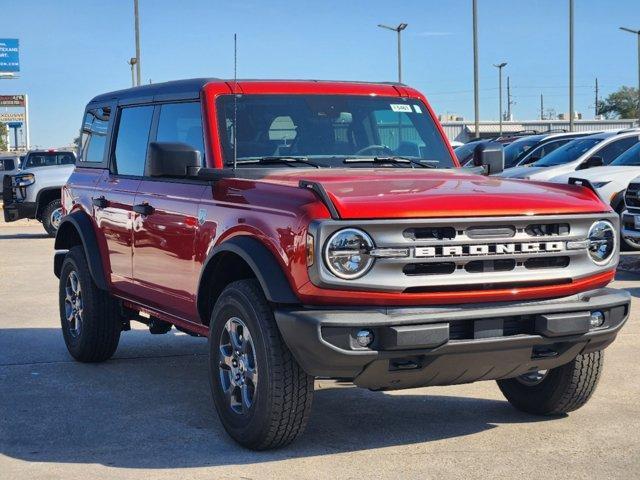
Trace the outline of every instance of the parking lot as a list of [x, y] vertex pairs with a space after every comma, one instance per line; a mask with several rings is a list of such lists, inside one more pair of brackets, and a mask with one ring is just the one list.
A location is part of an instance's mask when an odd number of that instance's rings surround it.
[[152, 336], [140, 326], [124, 334], [114, 360], [101, 364], [80, 364], [71, 360], [65, 348], [58, 324], [57, 280], [52, 273], [53, 240], [46, 237], [39, 223], [0, 227], [0, 478], [211, 478], [382, 478], [530, 478], [535, 474], [550, 478], [637, 478], [640, 474], [640, 362], [640, 275], [620, 271], [614, 286], [628, 289], [634, 297], [631, 318], [614, 344], [607, 351], [605, 373], [593, 399], [584, 408], [565, 418], [541, 419], [514, 411], [505, 401], [494, 382], [383, 393], [371, 392], [328, 381], [318, 381], [312, 416], [305, 435], [292, 446], [276, 451], [257, 453], [239, 448], [224, 432], [212, 407], [207, 376], [205, 340], [178, 333]]

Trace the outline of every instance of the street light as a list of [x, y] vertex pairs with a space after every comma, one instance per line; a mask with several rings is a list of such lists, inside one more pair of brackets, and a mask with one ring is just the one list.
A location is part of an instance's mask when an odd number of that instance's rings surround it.
[[501, 63], [492, 65], [498, 69], [499, 73], [499, 135], [502, 136], [503, 130], [502, 121], [502, 69], [507, 65], [506, 61]]
[[402, 84], [402, 72], [401, 49], [401, 32], [408, 27], [408, 23], [401, 23], [395, 27], [385, 25], [381, 24], [378, 24], [378, 27], [397, 32], [397, 49], [398, 71], [398, 82]]
[[135, 37], [136, 61], [135, 63], [136, 67], [137, 85], [140, 86], [141, 74], [140, 46], [139, 29], [139, 15], [138, 0], [134, 0], [134, 17]]
[[569, 0], [569, 111], [569, 129], [572, 133], [574, 130], [574, 0]]
[[638, 105], [637, 114], [639, 118], [639, 126], [640, 124], [640, 30], [635, 30], [624, 27], [620, 27], [620, 31], [621, 30], [637, 35], [638, 45]]
[[478, 55], [478, 44], [477, 11], [477, 0], [472, 0], [472, 18], [473, 40], [473, 59], [474, 81], [474, 116], [475, 138], [480, 138], [479, 127], [479, 88]]
[[131, 75], [132, 87], [134, 87], [136, 86], [134, 70], [134, 65], [138, 64], [137, 63], [137, 59], [134, 57], [132, 57], [131, 59], [126, 62], [130, 65], [131, 69]]

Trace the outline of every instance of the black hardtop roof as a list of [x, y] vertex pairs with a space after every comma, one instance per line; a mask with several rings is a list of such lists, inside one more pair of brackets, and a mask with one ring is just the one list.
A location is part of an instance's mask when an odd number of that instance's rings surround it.
[[[200, 92], [205, 85], [212, 82], [229, 83], [235, 82], [233, 79], [225, 79], [213, 78], [198, 78], [177, 80], [145, 85], [104, 93], [93, 98], [89, 103], [98, 103], [116, 100], [126, 103], [139, 101], [191, 99], [199, 98]], [[315, 82], [321, 83], [325, 82], [329, 83], [337, 81], [323, 80], [269, 79], [236, 79], [238, 83], [247, 82]], [[402, 85], [394, 82], [341, 81], [339, 83], [348, 83]]]

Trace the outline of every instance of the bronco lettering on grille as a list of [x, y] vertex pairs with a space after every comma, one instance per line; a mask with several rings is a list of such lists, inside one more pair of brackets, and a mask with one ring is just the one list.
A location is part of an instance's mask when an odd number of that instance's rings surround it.
[[414, 250], [414, 257], [418, 258], [439, 257], [455, 257], [485, 255], [501, 255], [535, 253], [558, 252], [566, 250], [565, 242], [553, 241], [555, 242], [504, 243], [490, 244], [443, 246], [417, 247]]

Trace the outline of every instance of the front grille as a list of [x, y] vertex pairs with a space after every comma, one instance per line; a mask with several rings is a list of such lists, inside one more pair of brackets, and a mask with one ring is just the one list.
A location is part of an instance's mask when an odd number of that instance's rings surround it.
[[4, 204], [8, 204], [12, 202], [13, 198], [12, 177], [11, 175], [4, 175], [3, 180], [3, 187], [2, 198]]
[[625, 194], [625, 203], [628, 209], [636, 213], [640, 212], [640, 183], [631, 183], [628, 187]]
[[[594, 221], [605, 219], [618, 226], [619, 216], [612, 212], [599, 214], [458, 218], [364, 220], [325, 220], [312, 223], [309, 228], [316, 241], [316, 258], [323, 258], [323, 250], [329, 237], [338, 230], [350, 227], [362, 229], [370, 235], [378, 252], [371, 268], [365, 275], [353, 280], [342, 280], [331, 274], [322, 262], [316, 262], [309, 272], [312, 283], [321, 287], [413, 293], [469, 291], [532, 287], [565, 284], [612, 268], [618, 258], [613, 258], [609, 266], [597, 266], [590, 258], [584, 242]], [[385, 249], [390, 251], [388, 256], [383, 255]]]

